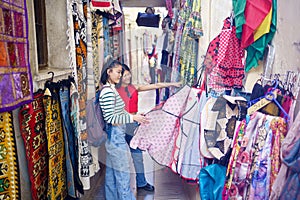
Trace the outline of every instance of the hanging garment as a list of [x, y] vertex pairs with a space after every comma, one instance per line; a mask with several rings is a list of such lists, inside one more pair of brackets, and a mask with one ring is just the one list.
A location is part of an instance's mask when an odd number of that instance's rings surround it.
[[33, 200], [43, 200], [47, 199], [47, 195], [48, 181], [49, 172], [48, 168], [49, 164], [47, 160], [48, 156], [47, 141], [45, 126], [45, 113], [43, 105], [43, 95], [42, 90], [37, 91], [39, 92], [34, 93], [34, 99], [31, 103], [21, 106], [19, 113], [20, 129], [21, 135], [23, 139], [26, 152], [26, 155], [29, 177], [31, 184], [31, 195]]
[[147, 150], [150, 156], [158, 163], [162, 165], [169, 166], [173, 160], [172, 155], [175, 143], [175, 140], [179, 133], [180, 123], [180, 118], [184, 110], [186, 105], [186, 101], [189, 94], [191, 88], [186, 85], [172, 96], [163, 104], [161, 108], [157, 108], [152, 110], [146, 114], [146, 117], [149, 118], [150, 123], [146, 124], [142, 124], [136, 129], [135, 135], [132, 139], [130, 143], [130, 147], [134, 149], [139, 148], [142, 150]]
[[[79, 126], [77, 126], [80, 139], [79, 152], [80, 157], [79, 160], [80, 166], [79, 168], [81, 181], [83, 177], [89, 177], [90, 173], [89, 164], [91, 163], [91, 159], [90, 152], [88, 148], [87, 134], [86, 125], [86, 115], [85, 110], [86, 110], [87, 90], [87, 44], [86, 31], [87, 27], [86, 18], [87, 20], [86, 12], [84, 12], [84, 8], [87, 2], [79, 3], [73, 2], [73, 22], [74, 30], [72, 30], [74, 34], [75, 39], [76, 57], [76, 71], [78, 83], [78, 95], [79, 107], [77, 111], [79, 112], [78, 118]], [[83, 182], [84, 186], [84, 190], [89, 188], [89, 183]], [[89, 178], [87, 178], [87, 182], [89, 182]]]
[[185, 110], [183, 112], [182, 116], [180, 120], [180, 126], [179, 133], [175, 140], [175, 143], [173, 151], [173, 160], [169, 167], [174, 171], [174, 172], [179, 173], [181, 169], [182, 159], [188, 136], [189, 136], [189, 128], [195, 123], [196, 127], [195, 126], [196, 130], [200, 130], [198, 128], [200, 120], [197, 121], [194, 117], [196, 117], [196, 115], [199, 115], [199, 112], [195, 113], [196, 110], [197, 112], [197, 105], [198, 101], [197, 90], [196, 88], [191, 88], [191, 90], [187, 98]]
[[268, 33], [270, 29], [272, 13], [272, 0], [269, 0], [257, 2], [253, 0], [246, 0], [246, 3], [244, 13], [245, 22], [242, 27], [241, 43], [243, 48], [246, 48], [254, 42], [264, 34]]
[[237, 161], [238, 155], [240, 151], [241, 150], [243, 137], [245, 133], [246, 125], [246, 121], [245, 119], [241, 121], [237, 121], [236, 127], [235, 134], [232, 146], [232, 151], [228, 165], [226, 173], [226, 179], [222, 194], [223, 198], [221, 199], [227, 200], [228, 198], [228, 188], [231, 188], [232, 181], [234, 176], [237, 164]]
[[199, 184], [200, 196], [201, 200], [221, 200], [222, 198], [222, 190], [226, 176], [226, 167], [219, 164], [211, 164], [206, 167], [202, 168], [199, 175]]
[[52, 199], [63, 199], [67, 196], [66, 185], [66, 172], [64, 167], [65, 159], [66, 159], [64, 151], [64, 147], [63, 130], [61, 118], [61, 111], [58, 100], [58, 94], [55, 88], [51, 91], [47, 87], [44, 94], [43, 103], [45, 110], [45, 126], [47, 138], [47, 143], [49, 158], [48, 162], [49, 164], [49, 172], [48, 187], [48, 191], [47, 196]]
[[[196, 104], [190, 109], [186, 109], [188, 112], [185, 113], [182, 118], [181, 128], [182, 136], [186, 138], [185, 146], [181, 145], [179, 150], [180, 154], [178, 161], [178, 171], [181, 177], [190, 180], [197, 180], [200, 172], [201, 168], [205, 166], [205, 161], [204, 157], [200, 154], [200, 119], [201, 113], [205, 104], [207, 100], [206, 93], [202, 91], [200, 99], [194, 98]], [[198, 93], [199, 95], [199, 88]]]
[[[290, 173], [289, 174], [289, 169], [294, 168], [292, 166], [297, 164], [297, 160], [299, 160], [295, 154], [298, 151], [293, 148], [297, 148], [297, 146], [299, 142], [300, 136], [299, 132], [300, 128], [300, 112], [299, 112], [296, 117], [294, 121], [291, 125], [286, 136], [282, 141], [281, 146], [281, 153], [283, 161], [278, 174], [273, 185], [272, 184], [272, 189], [270, 199], [279, 199], [280, 194], [283, 193], [288, 194], [289, 192], [288, 191], [284, 191], [284, 189], [290, 190], [286, 187], [285, 189], [285, 184], [287, 183], [287, 178], [289, 177], [292, 182], [298, 180], [289, 176], [296, 176], [295, 174]], [[297, 198], [296, 196], [291, 196], [287, 195], [286, 198], [294, 199], [298, 199]], [[291, 191], [290, 195], [295, 195], [296, 193]], [[285, 158], [292, 158], [289, 160]], [[294, 154], [294, 157], [292, 157], [292, 154]], [[283, 195], [281, 195], [281, 198], [283, 198]], [[296, 171], [292, 170], [293, 173]]]
[[[300, 170], [300, 149], [299, 128], [299, 121], [295, 121], [295, 124], [293, 130], [292, 128], [292, 132], [296, 131], [294, 132], [298, 135], [295, 136], [293, 133], [295, 141], [294, 139], [290, 144], [284, 143], [282, 154], [283, 161], [288, 168], [288, 171], [286, 180], [285, 184], [282, 189], [279, 199], [287, 200], [288, 199], [299, 199], [300, 197], [300, 182], [299, 178]], [[290, 135], [289, 141], [292, 137]], [[297, 127], [299, 129], [294, 129]]]
[[[249, 174], [252, 161], [252, 145], [255, 139], [258, 132], [259, 126], [258, 127], [259, 122], [263, 116], [263, 115], [264, 114], [256, 112], [258, 113], [253, 114], [250, 119], [248, 124], [247, 125], [246, 130], [241, 143], [240, 149], [237, 156], [236, 157], [236, 165], [234, 171], [232, 171], [233, 175], [232, 183], [229, 186], [224, 193], [224, 199], [238, 198], [242, 199], [246, 199], [247, 188], [249, 184]], [[230, 156], [234, 156], [233, 154]]]
[[0, 75], [0, 112], [10, 111], [33, 100], [33, 89], [29, 58], [28, 26], [28, 18], [26, 4], [26, 0], [21, 0], [19, 1], [1, 1], [0, 8], [1, 27], [0, 38], [1, 38], [0, 45], [0, 50], [1, 54], [0, 59], [0, 64], [1, 68]]
[[244, 57], [244, 51], [241, 47], [240, 41], [236, 36], [236, 28], [231, 24], [233, 23], [230, 18], [224, 20], [223, 27], [221, 33], [217, 37], [213, 39], [208, 48], [205, 59], [203, 64], [206, 68], [206, 72], [208, 80], [208, 87], [216, 91], [230, 90], [234, 88], [243, 88], [244, 69], [244, 65], [242, 61]]
[[0, 126], [1, 138], [0, 143], [1, 147], [0, 152], [1, 157], [0, 161], [1, 171], [1, 185], [0, 196], [4, 199], [21, 199], [20, 190], [20, 181], [19, 166], [17, 154], [15, 135], [13, 127], [14, 127], [13, 123], [12, 112], [0, 112]]
[[231, 144], [233, 139], [236, 122], [239, 115], [239, 107], [236, 102], [238, 101], [242, 101], [246, 102], [246, 99], [242, 97], [233, 97], [226, 95], [218, 97], [212, 107], [208, 112], [206, 124], [203, 124], [204, 128], [204, 137], [209, 151], [213, 156], [219, 160], [225, 156], [229, 150]]
[[255, 150], [254, 150], [252, 166], [250, 170], [250, 175], [249, 179], [251, 180], [249, 191], [249, 199], [268, 199], [269, 195], [270, 183], [271, 161], [271, 146], [273, 137], [271, 129], [271, 120], [265, 119], [262, 125], [265, 127], [260, 127], [260, 129], [254, 144]]
[[[65, 80], [61, 81], [62, 85], [59, 91], [60, 102], [62, 115], [62, 116], [64, 140], [65, 144], [66, 166], [66, 170], [67, 178], [66, 176], [68, 195], [74, 198], [78, 198], [78, 192], [79, 192], [84, 195], [83, 186], [79, 177], [78, 162], [76, 153], [78, 144], [77, 143], [77, 138], [75, 138], [75, 135], [74, 128], [72, 125], [70, 115], [70, 92], [69, 87], [70, 83], [68, 80]], [[63, 86], [66, 85], [68, 86]]]

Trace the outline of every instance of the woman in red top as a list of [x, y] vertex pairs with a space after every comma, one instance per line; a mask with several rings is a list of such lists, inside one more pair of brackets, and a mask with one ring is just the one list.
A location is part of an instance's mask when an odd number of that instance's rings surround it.
[[[179, 87], [183, 84], [180, 82], [164, 83], [160, 83], [145, 85], [132, 85], [132, 77], [130, 69], [127, 65], [123, 64], [122, 65], [124, 72], [119, 84], [116, 85], [116, 89], [125, 103], [125, 110], [132, 114], [136, 114], [138, 111], [138, 92], [142, 91], [146, 91], [174, 86], [175, 87]], [[144, 173], [144, 169], [142, 152], [139, 148], [135, 149], [130, 148], [131, 153], [136, 173], [136, 179], [137, 189], [143, 189], [147, 191], [154, 191], [154, 186], [150, 185], [146, 180]], [[129, 144], [134, 134], [135, 129], [139, 125], [136, 123], [127, 123], [126, 126], [126, 133], [125, 138], [128, 144]]]

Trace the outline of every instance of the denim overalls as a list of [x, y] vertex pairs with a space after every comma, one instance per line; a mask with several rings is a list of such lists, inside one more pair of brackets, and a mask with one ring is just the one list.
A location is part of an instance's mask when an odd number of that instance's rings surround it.
[[105, 194], [106, 200], [135, 200], [135, 196], [130, 189], [130, 163], [129, 165], [130, 157], [130, 153], [128, 145], [125, 140], [125, 125], [118, 125], [106, 124], [106, 133], [109, 135], [105, 144], [106, 150], [106, 163], [105, 186]]

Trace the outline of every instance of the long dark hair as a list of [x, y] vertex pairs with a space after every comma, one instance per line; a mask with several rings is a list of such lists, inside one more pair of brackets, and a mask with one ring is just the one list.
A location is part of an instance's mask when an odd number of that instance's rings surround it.
[[[107, 73], [107, 70], [110, 69], [111, 69], [118, 66], [119, 65], [123, 65], [117, 60], [115, 60], [111, 58], [109, 58], [107, 62], [104, 65], [102, 69], [100, 81], [103, 85], [106, 84], [109, 77]], [[122, 67], [122, 75], [124, 71]]]
[[[129, 71], [131, 74], [131, 71], [129, 67], [125, 64], [121, 64], [122, 66], [122, 73], [123, 75], [125, 71]], [[122, 84], [122, 77], [117, 85], [116, 83], [116, 88], [120, 88]], [[132, 84], [132, 77], [130, 80], [130, 84]]]

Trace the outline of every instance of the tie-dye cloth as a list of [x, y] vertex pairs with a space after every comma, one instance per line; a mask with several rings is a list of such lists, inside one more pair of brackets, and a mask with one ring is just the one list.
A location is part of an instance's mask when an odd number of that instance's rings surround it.
[[29, 61], [29, 49], [27, 24], [28, 24], [27, 18], [26, 1], [24, 0], [17, 1], [1, 1], [0, 8], [0, 57], [0, 112], [6, 111], [10, 111], [18, 107], [27, 103], [33, 99], [33, 95], [32, 93], [33, 89]]

